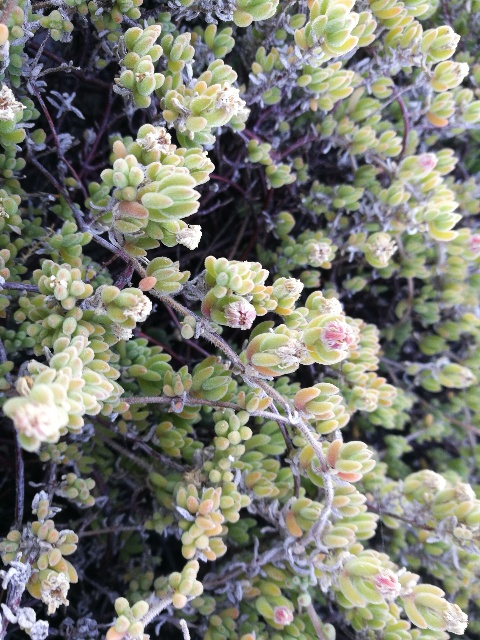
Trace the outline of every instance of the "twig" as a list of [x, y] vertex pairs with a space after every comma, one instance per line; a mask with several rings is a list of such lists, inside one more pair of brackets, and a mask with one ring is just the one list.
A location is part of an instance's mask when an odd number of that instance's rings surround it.
[[25, 291], [39, 293], [39, 288], [35, 285], [24, 283], [8, 282], [4, 282], [0, 284], [0, 290], [5, 289]]
[[466, 430], [480, 437], [480, 429], [474, 426], [457, 419], [450, 415], [446, 414], [438, 407], [438, 408], [419, 396], [417, 396], [417, 400], [431, 411], [441, 412], [443, 417], [457, 426], [461, 427]]
[[9, 360], [8, 359], [5, 347], [2, 340], [0, 338], [0, 361], [1, 363], [5, 363]]
[[53, 67], [46, 69], [39, 74], [38, 77], [42, 77], [49, 74], [56, 73], [60, 71], [64, 71], [67, 73], [76, 71], [80, 71], [82, 70], [78, 67], [74, 67], [67, 64], [62, 64], [57, 67]]
[[[90, 76], [89, 76], [82, 71], [75, 68], [69, 68], [72, 69], [72, 74], [87, 83], [92, 84], [107, 90], [111, 90], [111, 84]], [[68, 65], [68, 63], [60, 57], [49, 50], [44, 48], [41, 55], [46, 57], [52, 60], [60, 65]], [[40, 45], [35, 42], [30, 40], [28, 43], [28, 47], [30, 47], [37, 51], [40, 49]]]
[[95, 139], [84, 162], [83, 166], [79, 173], [80, 177], [83, 178], [86, 170], [90, 167], [90, 163], [95, 156], [99, 144], [101, 139], [105, 132], [109, 123], [111, 111], [115, 98], [110, 91], [107, 102], [106, 108]]
[[[408, 290], [407, 307], [401, 319], [401, 322], [405, 321], [410, 316], [412, 312], [415, 293], [414, 281], [413, 277], [409, 276], [410, 277], [406, 277]], [[405, 251], [400, 233], [396, 236], [396, 240], [399, 252], [404, 262], [408, 262], [408, 257]]]
[[164, 351], [183, 365], [187, 363], [184, 358], [180, 356], [162, 342], [155, 338], [154, 338], [148, 334], [141, 331], [138, 331], [135, 333], [136, 337], [143, 338], [147, 340], [151, 343], [162, 348], [163, 352]]
[[176, 462], [169, 456], [162, 454], [148, 446], [148, 444], [134, 436], [127, 433], [123, 436], [133, 443], [135, 447], [143, 451], [150, 457], [161, 463], [162, 467], [166, 467], [172, 469], [172, 470], [182, 474], [189, 469], [184, 466]]
[[211, 173], [210, 176], [211, 179], [223, 182], [229, 185], [240, 193], [247, 199], [247, 195], [246, 191], [233, 181], [217, 174]]
[[150, 608], [146, 615], [142, 619], [142, 623], [145, 627], [151, 622], [166, 608], [172, 603], [172, 597], [171, 596], [161, 599], [157, 599], [150, 606]]
[[241, 241], [245, 233], [247, 225], [250, 219], [252, 211], [250, 210], [248, 214], [245, 216], [241, 226], [237, 234], [236, 235], [234, 243], [228, 257], [229, 260], [232, 260], [235, 256]]
[[135, 532], [144, 530], [144, 525], [120, 526], [115, 525], [111, 527], [95, 530], [81, 532], [77, 535], [80, 537], [91, 537], [99, 535], [115, 533], [124, 532]]
[[452, 16], [450, 12], [450, 9], [448, 0], [442, 0], [442, 8], [447, 24], [451, 26], [453, 22]]
[[280, 153], [275, 153], [274, 156], [275, 161], [280, 161], [294, 151], [294, 150], [312, 142], [318, 141], [318, 134], [313, 135], [309, 134], [298, 140], [289, 147], [284, 151]]
[[[133, 462], [138, 466], [144, 469], [151, 474], [154, 470], [154, 467], [142, 459], [138, 457], [114, 441], [104, 434], [105, 430], [97, 424], [97, 431], [96, 435], [109, 447], [113, 449], [117, 452], [129, 459]], [[98, 429], [102, 429], [100, 430], [104, 433], [98, 433]]]
[[402, 147], [401, 152], [398, 158], [399, 163], [404, 157], [406, 150], [406, 146], [408, 141], [408, 137], [410, 130], [410, 122], [407, 110], [405, 104], [403, 100], [399, 95], [396, 99], [401, 111], [404, 123], [404, 128], [402, 142]]
[[186, 622], [184, 619], [180, 619], [180, 624], [184, 639], [185, 640], [190, 640], [190, 635], [188, 627]]
[[94, 240], [110, 252], [121, 258], [127, 263], [131, 262], [130, 256], [124, 252], [122, 248], [115, 246], [103, 238], [96, 232], [84, 221], [82, 211], [74, 204], [65, 188], [63, 188], [57, 180], [33, 155], [29, 154], [29, 159], [36, 168], [43, 173], [64, 199], [70, 208], [74, 216], [80, 230], [92, 234]]
[[305, 607], [311, 622], [314, 628], [318, 638], [318, 640], [327, 640], [324, 631], [323, 626], [314, 607], [312, 603], [311, 603]]
[[[141, 396], [123, 397], [122, 401], [126, 402], [130, 405], [141, 404], [175, 404], [175, 401], [181, 400], [186, 406], [194, 406], [203, 405], [223, 409], [231, 409], [235, 411], [240, 411], [245, 410], [239, 405], [231, 402], [215, 401], [211, 401], [207, 399], [194, 397], [187, 394], [184, 396], [178, 396], [174, 397], [166, 396]], [[276, 411], [271, 412], [259, 410], [249, 412], [252, 417], [259, 417], [267, 420], [271, 420], [283, 425], [292, 423], [291, 418], [283, 416]], [[290, 448], [293, 448], [291, 441], [288, 436]]]
[[23, 521], [25, 497], [25, 488], [24, 467], [23, 454], [19, 439], [19, 434], [15, 431], [15, 450], [16, 472], [16, 492], [15, 515], [15, 527], [17, 530], [21, 530], [21, 526]]
[[39, 103], [46, 118], [53, 136], [59, 157], [66, 165], [75, 179], [85, 198], [88, 198], [88, 193], [76, 171], [71, 164], [65, 157], [61, 150], [60, 142], [52, 119], [47, 107], [39, 91], [33, 83], [32, 87]]
[[366, 505], [369, 510], [374, 513], [378, 514], [380, 517], [385, 516], [393, 518], [401, 521], [415, 528], [431, 531], [435, 531], [435, 528], [422, 523], [419, 523], [412, 521], [405, 517], [391, 512], [385, 511], [379, 507], [370, 502], [367, 502]]
[[155, 396], [144, 396], [126, 397], [122, 398], [122, 401], [126, 402], [130, 405], [135, 404], [169, 404], [181, 399], [184, 404], [192, 406], [199, 405], [203, 405], [222, 408], [230, 408], [236, 410], [241, 410], [240, 406], [230, 402], [210, 401], [206, 399], [192, 397], [192, 396], [187, 395], [183, 397]]

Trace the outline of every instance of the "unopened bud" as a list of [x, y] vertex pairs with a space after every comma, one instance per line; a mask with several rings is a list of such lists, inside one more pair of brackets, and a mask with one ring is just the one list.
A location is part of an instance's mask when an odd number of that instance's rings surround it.
[[233, 328], [250, 329], [256, 317], [256, 311], [252, 304], [245, 300], [228, 303], [224, 309], [224, 314], [229, 327]]
[[277, 606], [274, 610], [274, 622], [284, 626], [290, 624], [293, 620], [294, 617], [292, 611], [286, 606]]

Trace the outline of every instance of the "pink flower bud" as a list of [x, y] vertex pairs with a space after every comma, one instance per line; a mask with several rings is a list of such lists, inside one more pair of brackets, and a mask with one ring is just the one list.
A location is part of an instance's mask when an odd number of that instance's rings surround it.
[[356, 340], [356, 335], [354, 329], [343, 320], [333, 320], [324, 327], [322, 334], [322, 341], [329, 349], [336, 350], [347, 350], [355, 344]]
[[469, 245], [470, 251], [476, 255], [480, 254], [480, 234], [472, 234], [469, 240]]
[[55, 422], [56, 414], [56, 407], [53, 405], [41, 404], [36, 402], [32, 402], [19, 407], [15, 415], [15, 425], [18, 431], [28, 436], [36, 436], [42, 439], [49, 437], [57, 430]]
[[290, 624], [293, 620], [294, 617], [292, 611], [286, 606], [277, 606], [274, 610], [274, 622], [284, 626]]
[[427, 171], [430, 171], [434, 169], [437, 163], [437, 160], [435, 155], [431, 153], [425, 153], [418, 156], [418, 162], [421, 168]]
[[395, 600], [400, 594], [402, 587], [398, 579], [397, 575], [388, 569], [383, 569], [374, 578], [374, 583], [375, 587], [379, 593], [388, 600]]
[[252, 304], [245, 300], [241, 300], [227, 304], [224, 309], [224, 314], [229, 327], [233, 328], [250, 329], [256, 317], [256, 311]]

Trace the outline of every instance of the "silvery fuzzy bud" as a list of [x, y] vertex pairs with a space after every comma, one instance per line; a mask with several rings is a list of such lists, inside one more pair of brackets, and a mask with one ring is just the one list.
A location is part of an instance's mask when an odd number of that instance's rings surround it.
[[190, 225], [185, 228], [180, 230], [175, 234], [175, 238], [178, 243], [181, 244], [191, 250], [195, 249], [198, 247], [200, 240], [202, 236], [202, 230], [200, 225]]
[[14, 120], [17, 113], [22, 112], [26, 107], [20, 102], [16, 100], [14, 95], [10, 88], [3, 84], [0, 90], [0, 120]]

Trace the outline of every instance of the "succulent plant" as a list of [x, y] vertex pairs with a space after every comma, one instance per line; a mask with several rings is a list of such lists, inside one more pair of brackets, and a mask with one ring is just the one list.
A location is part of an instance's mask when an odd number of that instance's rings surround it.
[[480, 488], [476, 470], [480, 462], [479, 346], [480, 164], [478, 154], [480, 98], [479, 0], [306, 0], [176, 0], [148, 5], [139, 0], [14, 1], [3, 3], [0, 18], [0, 372], [2, 498], [0, 636], [94, 640], [145, 640], [153, 633], [193, 640], [330, 640], [347, 637], [395, 640], [446, 640], [456, 634], [472, 640], [480, 635]]

